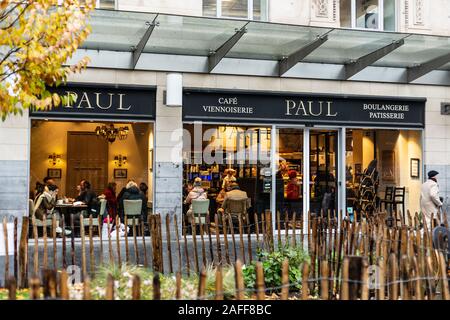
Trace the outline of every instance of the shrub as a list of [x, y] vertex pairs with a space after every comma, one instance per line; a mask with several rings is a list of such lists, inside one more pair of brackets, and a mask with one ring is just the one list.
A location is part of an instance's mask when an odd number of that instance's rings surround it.
[[[282, 284], [281, 280], [282, 270], [282, 263], [287, 257], [289, 264], [289, 281], [291, 285], [290, 290], [301, 290], [301, 279], [302, 277], [301, 270], [303, 262], [308, 261], [309, 263], [309, 255], [299, 247], [293, 247], [285, 246], [272, 252], [266, 251], [262, 251], [258, 252], [257, 257], [261, 262], [263, 267], [266, 290], [271, 291], [279, 291], [279, 288]], [[256, 283], [256, 261], [253, 261], [253, 263], [244, 267], [243, 269], [244, 281], [247, 288], [254, 288]]]

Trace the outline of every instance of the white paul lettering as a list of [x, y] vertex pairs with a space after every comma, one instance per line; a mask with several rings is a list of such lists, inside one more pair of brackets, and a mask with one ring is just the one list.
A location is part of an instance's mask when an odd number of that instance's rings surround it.
[[[78, 93], [71, 91], [66, 91], [67, 99], [66, 105], [62, 106], [65, 108], [72, 108], [75, 106], [76, 109], [93, 109], [97, 108], [103, 110], [115, 109], [121, 111], [127, 111], [131, 109], [132, 105], [125, 106], [124, 102], [124, 98], [126, 94], [122, 93], [114, 94], [116, 93], [108, 93], [94, 92], [93, 94], [89, 94], [86, 92]], [[74, 100], [70, 101], [71, 94], [74, 98]], [[95, 104], [93, 103], [95, 99]]]
[[97, 107], [101, 109], [106, 110], [110, 108], [111, 108], [113, 100], [113, 95], [115, 94], [109, 93], [108, 92], [109, 98], [109, 105], [107, 106], [101, 106], [100, 101], [100, 97], [101, 93], [94, 93], [96, 96], [96, 103]]
[[75, 103], [78, 99], [78, 94], [72, 91], [66, 91], [66, 105], [62, 106], [65, 108], [74, 108], [72, 107], [70, 99], [73, 95]]
[[88, 96], [86, 92], [83, 92], [82, 98], [81, 98], [79, 103], [78, 104], [77, 108], [83, 108], [82, 104], [85, 103], [86, 103], [87, 106], [84, 108], [90, 109], [94, 109], [91, 104]]
[[336, 117], [338, 113], [333, 111], [332, 106], [332, 101], [320, 101], [314, 102], [316, 101], [309, 100], [305, 102], [303, 100], [299, 100], [298, 103], [296, 101], [287, 99], [286, 102], [286, 111], [285, 116], [299, 116], [310, 117], [308, 116], [317, 117], [321, 116], [332, 117]]
[[118, 110], [122, 110], [126, 111], [130, 110], [131, 106], [131, 105], [127, 107], [124, 108], [123, 105], [123, 96], [126, 94], [118, 94], [119, 96], [119, 106]]

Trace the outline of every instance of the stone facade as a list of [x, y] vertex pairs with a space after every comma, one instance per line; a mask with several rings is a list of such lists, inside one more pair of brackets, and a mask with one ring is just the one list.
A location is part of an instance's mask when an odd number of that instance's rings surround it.
[[[341, 0], [268, 0], [268, 21], [272, 22], [314, 26], [333, 27], [340, 28], [340, 11], [339, 9]], [[404, 32], [443, 35], [450, 35], [450, 2], [446, 0], [396, 0], [397, 31]], [[199, 16], [203, 15], [202, 0], [117, 0], [118, 4], [118, 9], [123, 10], [156, 12], [172, 14], [177, 14]]]
[[[183, 79], [183, 86], [188, 87], [246, 90], [281, 91], [312, 93], [378, 95], [382, 96], [426, 97], [426, 127], [424, 131], [423, 150], [425, 170], [435, 169], [441, 172], [440, 186], [444, 197], [450, 196], [450, 116], [441, 116], [440, 111], [441, 102], [450, 102], [450, 90], [446, 87], [399, 84], [368, 83], [353, 81], [338, 81], [240, 76], [185, 73]], [[166, 74], [162, 72], [154, 72], [102, 69], [88, 69], [80, 74], [72, 76], [69, 81], [104, 84], [150, 85], [157, 86], [157, 104], [155, 130], [154, 162], [154, 212], [181, 215], [182, 174], [181, 137], [177, 131], [182, 129], [182, 108], [164, 106], [163, 93], [165, 89]], [[18, 216], [27, 214], [27, 198], [29, 190], [29, 143], [30, 123], [27, 112], [21, 117], [9, 117], [6, 122], [0, 122], [0, 215], [13, 215]], [[429, 1], [398, 0], [399, 31], [417, 32], [450, 35], [449, 11], [450, 3], [446, 0], [433, 0], [433, 10]], [[338, 27], [336, 15], [339, 1], [271, 0], [269, 4], [269, 21], [307, 25], [326, 25]], [[119, 0], [119, 9], [159, 12], [178, 14], [202, 15], [201, 0], [173, 0], [167, 1]], [[429, 17], [433, 11], [433, 19]]]

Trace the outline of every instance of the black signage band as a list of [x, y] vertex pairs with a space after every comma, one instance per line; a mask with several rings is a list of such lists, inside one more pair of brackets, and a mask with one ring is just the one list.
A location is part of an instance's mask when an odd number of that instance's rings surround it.
[[30, 110], [30, 116], [44, 118], [64, 118], [71, 119], [84, 118], [122, 120], [120, 119], [139, 120], [154, 120], [156, 111], [156, 87], [148, 87], [112, 86], [85, 84], [76, 84], [72, 83], [67, 85], [54, 88], [50, 91], [58, 93], [61, 96], [74, 96], [74, 101], [63, 103], [49, 110]]
[[193, 121], [197, 120], [214, 122], [221, 121], [272, 123], [276, 122], [285, 124], [326, 125], [339, 125], [377, 127], [423, 128], [425, 123], [425, 98], [414, 99], [410, 98], [365, 96], [306, 94], [229, 91], [218, 91], [195, 89], [188, 89], [184, 91], [183, 102], [183, 119], [187, 121]]

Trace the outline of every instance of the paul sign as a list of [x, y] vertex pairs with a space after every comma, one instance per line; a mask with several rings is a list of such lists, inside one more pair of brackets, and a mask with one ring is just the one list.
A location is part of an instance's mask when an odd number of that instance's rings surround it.
[[353, 126], [419, 128], [424, 128], [425, 106], [425, 98], [362, 96], [348, 95], [304, 94], [277, 92], [257, 92], [193, 89], [186, 89], [183, 98], [183, 120], [188, 121], [196, 121], [262, 123], [284, 123], [314, 125], [346, 125]]
[[[155, 116], [156, 96], [155, 88], [112, 87], [84, 85], [77, 85], [73, 84], [71, 85], [58, 87], [51, 90], [66, 98], [64, 103], [50, 110], [32, 110], [31, 116], [37, 117], [56, 118], [60, 117], [77, 118], [82, 118], [86, 117], [93, 118], [112, 119], [117, 118], [153, 120]], [[73, 100], [68, 98], [73, 96]]]

